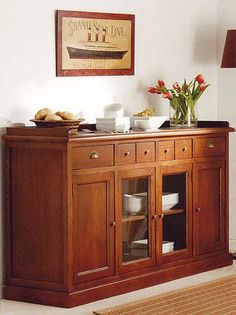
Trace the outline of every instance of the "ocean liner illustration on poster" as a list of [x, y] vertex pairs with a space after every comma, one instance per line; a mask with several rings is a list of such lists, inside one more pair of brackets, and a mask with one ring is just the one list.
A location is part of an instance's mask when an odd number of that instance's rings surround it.
[[72, 59], [122, 59], [124, 56], [128, 51], [129, 50], [123, 50], [119, 49], [118, 45], [114, 44], [110, 42], [106, 41], [106, 29], [104, 28], [102, 29], [102, 33], [99, 37], [99, 29], [96, 29], [96, 32], [94, 36], [94, 40], [92, 37], [91, 27], [89, 27], [88, 30], [88, 39], [86, 43], [81, 42], [77, 47], [73, 47], [67, 46], [67, 49], [69, 54], [69, 58]]
[[99, 13], [78, 12], [70, 11], [58, 11], [57, 59], [57, 75], [62, 76], [85, 75], [115, 75], [134, 74], [134, 15]]

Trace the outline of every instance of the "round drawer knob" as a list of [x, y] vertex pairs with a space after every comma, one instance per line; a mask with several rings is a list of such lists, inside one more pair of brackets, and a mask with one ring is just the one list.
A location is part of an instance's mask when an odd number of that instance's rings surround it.
[[148, 150], [147, 150], [143, 152], [145, 153], [143, 154], [147, 155], [151, 152]]
[[183, 150], [181, 151], [186, 152], [187, 151], [187, 147], [185, 147], [181, 149]]
[[99, 157], [99, 156], [98, 152], [94, 151], [92, 151], [91, 153], [90, 151], [89, 158], [92, 159], [98, 159]]
[[130, 152], [125, 152], [124, 155], [126, 157], [130, 155]]
[[169, 151], [169, 149], [165, 149], [164, 152], [166, 155]]

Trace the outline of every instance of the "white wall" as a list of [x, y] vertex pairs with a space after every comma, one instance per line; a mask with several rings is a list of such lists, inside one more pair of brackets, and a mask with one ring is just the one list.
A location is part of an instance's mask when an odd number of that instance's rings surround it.
[[[235, 18], [236, 14], [236, 1], [232, 0], [218, 0], [218, 116], [219, 120], [227, 120], [230, 122], [231, 126], [236, 127], [236, 69], [228, 69], [220, 68], [221, 60], [225, 41], [226, 33], [228, 29], [236, 29], [236, 22]], [[236, 195], [235, 191], [236, 183], [236, 169], [235, 165], [236, 143], [236, 133], [230, 135], [230, 233], [231, 245], [235, 251], [236, 249]]]
[[[28, 123], [38, 109], [46, 106], [56, 110], [69, 110], [77, 113], [82, 111], [85, 118], [91, 122], [97, 117], [102, 115], [103, 106], [112, 102], [119, 102], [123, 104], [127, 114], [141, 110], [146, 106], [156, 104], [159, 113], [169, 114], [167, 102], [159, 97], [152, 97], [146, 93], [147, 87], [154, 84], [157, 79], [163, 79], [169, 85], [177, 80], [182, 81], [185, 77], [190, 81], [197, 73], [202, 73], [211, 84], [199, 102], [199, 119], [217, 119], [217, 69], [216, 46], [217, 0], [208, 0], [206, 9], [206, 0], [118, 0], [105, 0], [101, 1], [91, 0], [84, 1], [70, 0], [52, 0], [48, 1], [36, 0], [25, 0], [17, 1], [10, 0], [2, 2], [0, 14], [0, 36], [1, 40], [0, 59], [0, 92], [1, 116], [14, 122], [21, 122]], [[56, 9], [68, 10], [121, 13], [128, 13], [135, 14], [136, 21], [135, 76], [93, 77], [68, 77], [64, 78], [55, 76], [55, 41], [54, 14]], [[0, 273], [0, 284], [3, 277]], [[4, 209], [1, 201], [1, 208]]]

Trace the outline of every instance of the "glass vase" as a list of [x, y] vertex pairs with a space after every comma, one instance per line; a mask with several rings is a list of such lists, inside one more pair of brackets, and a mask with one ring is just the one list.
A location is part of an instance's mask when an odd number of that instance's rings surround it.
[[170, 127], [183, 128], [196, 127], [197, 125], [197, 102], [191, 99], [179, 98], [180, 97], [176, 98], [173, 98], [170, 102], [169, 111]]

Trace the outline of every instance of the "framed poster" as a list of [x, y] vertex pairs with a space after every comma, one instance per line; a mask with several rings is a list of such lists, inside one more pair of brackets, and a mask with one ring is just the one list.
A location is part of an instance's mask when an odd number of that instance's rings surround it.
[[65, 11], [57, 10], [56, 33], [57, 76], [77, 76], [112, 75], [134, 75], [134, 48], [135, 26], [135, 16], [130, 14], [98, 13], [92, 12], [70, 11]]

